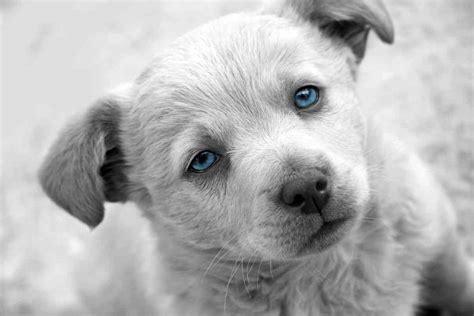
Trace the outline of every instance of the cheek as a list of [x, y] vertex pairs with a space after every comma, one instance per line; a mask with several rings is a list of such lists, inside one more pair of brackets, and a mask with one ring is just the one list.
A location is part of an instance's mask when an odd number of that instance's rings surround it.
[[366, 120], [361, 109], [357, 98], [352, 90], [342, 86], [335, 90], [339, 91], [331, 95], [332, 98], [327, 110], [326, 116], [321, 120], [316, 121], [312, 127], [313, 135], [322, 135], [316, 139], [323, 143], [330, 151], [334, 152], [348, 160], [358, 160], [362, 153], [366, 132]]
[[359, 164], [351, 170], [353, 180], [354, 184], [353, 186], [356, 191], [354, 195], [356, 198], [356, 203], [359, 207], [363, 207], [367, 204], [369, 197], [370, 192], [369, 185], [367, 168], [365, 164]]
[[252, 215], [253, 210], [257, 209], [259, 204], [258, 201], [264, 194], [262, 187], [256, 184], [257, 180], [255, 175], [248, 177], [240, 173], [241, 176], [235, 176], [229, 179], [228, 186], [226, 192], [226, 196], [222, 201], [222, 207], [228, 222], [236, 231], [240, 231], [240, 235], [246, 235], [253, 220]]
[[171, 189], [167, 188], [156, 195], [153, 212], [157, 218], [160, 225], [164, 225], [173, 231], [180, 239], [193, 243], [201, 245], [218, 245], [230, 235], [235, 234], [229, 213], [224, 206], [223, 194], [218, 190], [198, 189], [191, 183], [184, 183]]
[[365, 163], [364, 162], [363, 145], [364, 136], [361, 132], [349, 126], [344, 124], [344, 122], [336, 122], [333, 126], [333, 128], [322, 141], [324, 143], [325, 151], [329, 154], [339, 157], [340, 163], [343, 166], [347, 165], [351, 166]]
[[333, 194], [333, 203], [332, 205], [334, 212], [345, 213], [352, 216], [359, 217], [365, 213], [366, 207], [369, 200], [370, 193], [367, 168], [363, 158], [347, 160], [342, 158], [341, 156], [334, 156], [330, 159], [333, 164], [334, 175], [333, 178], [334, 183]]
[[368, 201], [369, 193], [369, 186], [367, 170], [365, 164], [361, 163], [360, 164], [352, 165], [345, 170], [339, 172], [339, 176], [338, 183], [342, 184], [343, 191], [345, 196], [349, 196], [352, 204], [359, 209], [365, 206]]

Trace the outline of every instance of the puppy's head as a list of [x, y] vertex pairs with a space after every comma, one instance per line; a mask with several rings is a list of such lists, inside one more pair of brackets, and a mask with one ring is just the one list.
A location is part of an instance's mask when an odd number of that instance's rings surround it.
[[393, 40], [392, 26], [384, 7], [376, 0], [329, 1], [315, 0], [298, 1], [294, 0], [251, 14], [234, 14], [209, 23], [177, 39], [171, 48], [156, 59], [125, 93], [106, 97], [93, 106], [86, 116], [68, 128], [50, 152], [40, 174], [44, 189], [59, 205], [92, 227], [102, 222], [104, 201], [135, 201], [161, 230], [187, 244], [200, 249], [227, 247], [242, 255], [274, 259], [289, 259], [324, 249], [340, 240], [357, 225], [369, 198], [369, 187], [364, 153], [365, 123], [360, 113], [354, 85], [358, 65], [364, 54], [368, 31], [372, 28], [385, 43]]

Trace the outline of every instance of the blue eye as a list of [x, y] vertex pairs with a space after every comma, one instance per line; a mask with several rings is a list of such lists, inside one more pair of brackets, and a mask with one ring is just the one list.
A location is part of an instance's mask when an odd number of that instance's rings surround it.
[[195, 172], [203, 172], [210, 168], [218, 159], [218, 154], [205, 150], [207, 151], [202, 151], [197, 154], [193, 159], [189, 167], [189, 170]]
[[320, 96], [319, 90], [317, 87], [313, 86], [305, 86], [303, 87], [298, 89], [294, 95], [294, 103], [297, 108], [302, 109], [306, 109], [318, 103]]

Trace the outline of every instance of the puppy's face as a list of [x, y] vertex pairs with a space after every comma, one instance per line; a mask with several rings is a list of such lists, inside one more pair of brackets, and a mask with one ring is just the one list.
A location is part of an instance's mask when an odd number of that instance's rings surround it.
[[[142, 181], [153, 200], [148, 212], [156, 215], [182, 239], [202, 247], [213, 247], [226, 242], [233, 245], [238, 253], [276, 259], [289, 258], [325, 248], [341, 239], [349, 230], [363, 210], [368, 197], [367, 175], [363, 153], [364, 123], [359, 111], [355, 94], [348, 49], [323, 38], [311, 25], [297, 26], [285, 19], [262, 15], [233, 15], [205, 26], [184, 37], [141, 78], [139, 101], [131, 110], [129, 120], [141, 124], [139, 130], [127, 130], [124, 136], [133, 135], [125, 144], [126, 155], [135, 169], [137, 181]], [[143, 140], [136, 145], [135, 139]]]
[[[369, 196], [369, 188], [364, 152], [365, 126], [354, 90], [354, 79], [358, 63], [363, 56], [369, 24], [384, 41], [391, 41], [393, 34], [383, 7], [374, 7], [360, 0], [344, 3], [314, 0], [287, 4], [284, 14], [237, 14], [214, 21], [182, 37], [141, 75], [125, 96], [99, 101], [82, 121], [70, 128], [53, 148], [41, 172], [41, 180], [46, 192], [62, 207], [91, 226], [96, 226], [103, 218], [103, 201], [133, 200], [141, 206], [160, 232], [198, 249], [228, 247], [235, 255], [268, 259], [291, 259], [320, 251], [340, 241], [354, 229], [364, 212]], [[333, 21], [335, 17], [347, 19]]]

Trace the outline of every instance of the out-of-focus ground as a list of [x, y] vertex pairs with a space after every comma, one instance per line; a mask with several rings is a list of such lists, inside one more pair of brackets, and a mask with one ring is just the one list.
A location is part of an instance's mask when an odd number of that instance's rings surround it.
[[[87, 228], [61, 210], [45, 197], [36, 180], [37, 169], [49, 146], [70, 117], [81, 112], [106, 90], [135, 77], [156, 52], [165, 47], [177, 36], [212, 18], [235, 11], [250, 10], [258, 5], [253, 2], [206, 1], [170, 2], [115, 2], [111, 1], [81, 2], [0, 1], [1, 55], [1, 117], [0, 274], [0, 315], [78, 315], [70, 306], [75, 299], [71, 284], [73, 263], [91, 234]], [[387, 3], [396, 27], [396, 43], [392, 46], [383, 45], [372, 35], [360, 75], [360, 94], [366, 108], [382, 124], [419, 152], [430, 165], [452, 198], [460, 216], [460, 226], [472, 254], [474, 249], [474, 174], [473, 37], [473, 0], [398, 0]]]

